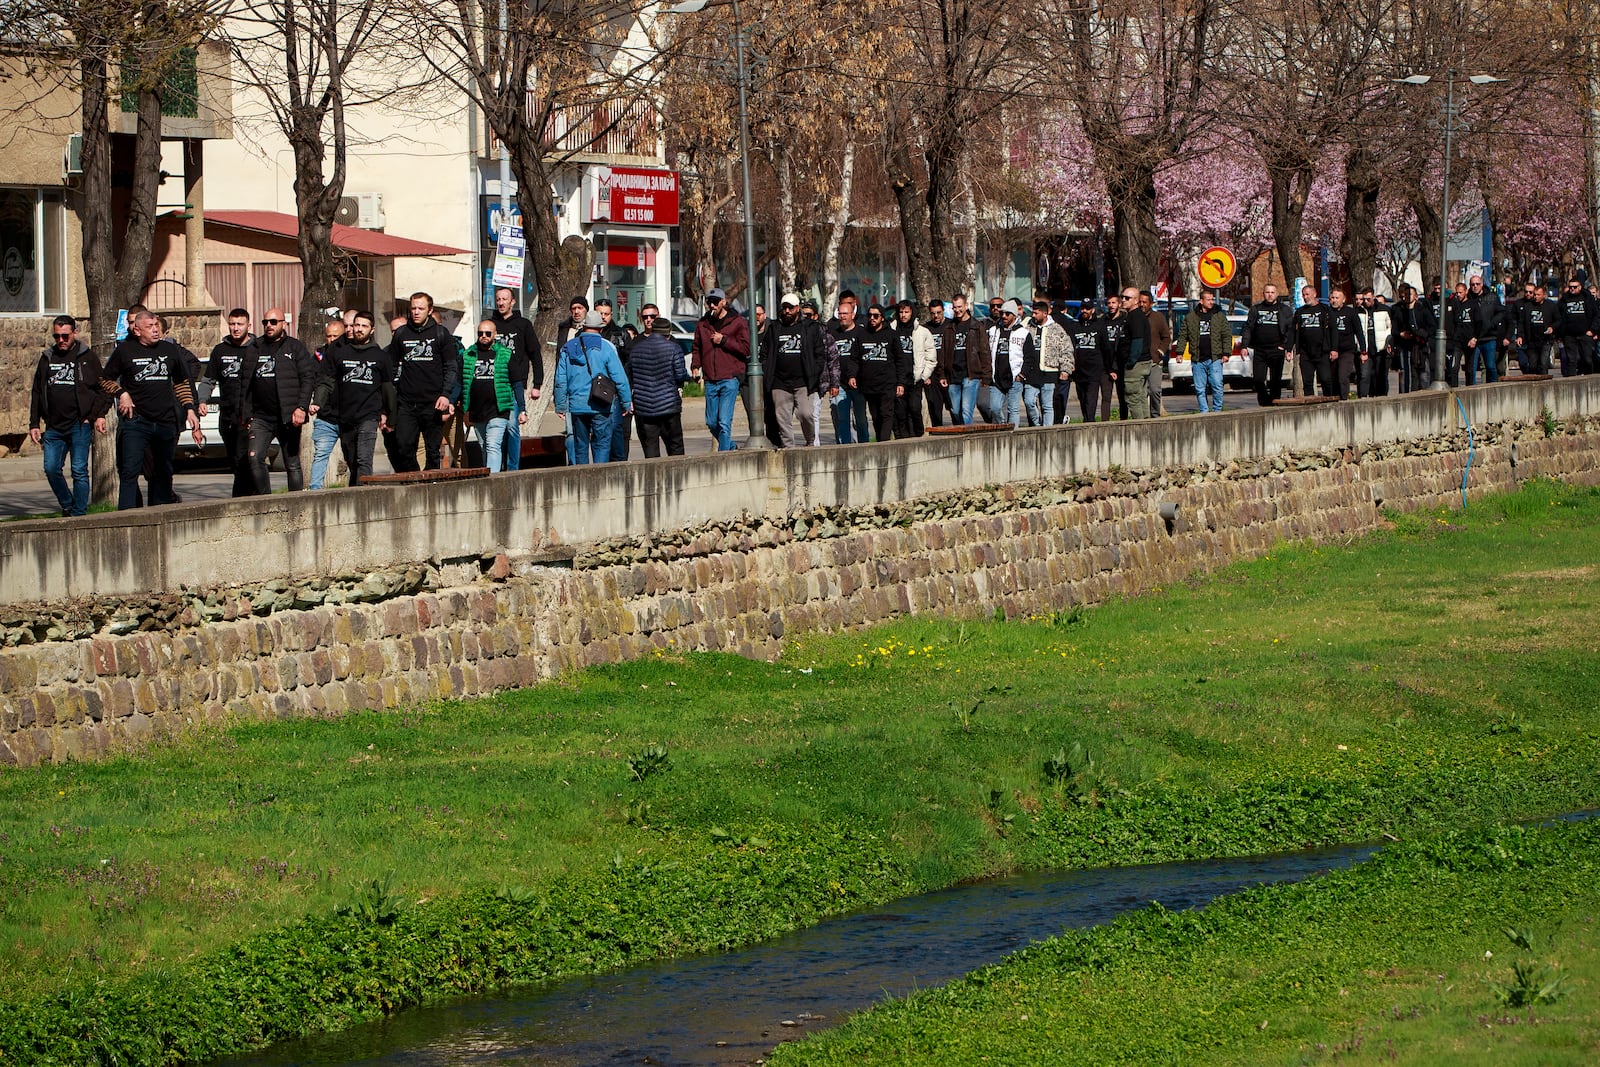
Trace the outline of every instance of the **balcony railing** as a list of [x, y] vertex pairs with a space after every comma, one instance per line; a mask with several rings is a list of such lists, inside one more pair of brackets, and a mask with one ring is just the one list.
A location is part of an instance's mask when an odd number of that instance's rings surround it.
[[662, 155], [661, 117], [655, 102], [648, 100], [602, 101], [563, 108], [552, 114], [545, 132], [546, 151], [591, 155], [615, 155], [658, 158]]

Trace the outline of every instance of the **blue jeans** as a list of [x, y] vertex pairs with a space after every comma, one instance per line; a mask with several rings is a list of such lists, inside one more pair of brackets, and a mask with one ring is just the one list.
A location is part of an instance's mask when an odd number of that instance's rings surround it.
[[[89, 465], [92, 446], [93, 426], [88, 422], [77, 422], [69, 433], [46, 428], [42, 436], [44, 472], [64, 515], [79, 516], [86, 514], [90, 493]], [[63, 465], [70, 452], [72, 487], [70, 493], [63, 472]]]
[[[705, 421], [708, 429], [716, 441], [719, 451], [732, 450], [736, 447], [732, 436], [732, 420], [739, 392], [738, 379], [726, 379], [721, 381], [705, 382]], [[602, 458], [595, 462], [606, 462]]]
[[609, 462], [613, 425], [613, 407], [603, 412], [590, 414], [568, 414], [568, 420], [571, 431], [568, 436], [570, 463], [581, 465], [590, 463], [601, 464]]
[[140, 507], [138, 479], [143, 474], [145, 454], [148, 449], [152, 461], [148, 484], [148, 504], [152, 506], [173, 503], [172, 474], [174, 453], [177, 437], [177, 425], [169, 419], [154, 420], [136, 415], [119, 420], [117, 459], [119, 478], [118, 511]]
[[975, 379], [965, 379], [958, 382], [953, 382], [948, 386], [949, 402], [955, 424], [962, 425], [971, 424], [976, 403], [980, 383]]
[[1223, 368], [1222, 361], [1214, 359], [1193, 362], [1194, 384], [1201, 412], [1221, 412], [1223, 408]]
[[997, 387], [991, 385], [983, 388], [980, 396], [979, 411], [986, 423], [997, 424], [1006, 421], [1006, 394], [1001, 392]]
[[1469, 353], [1465, 363], [1466, 384], [1470, 386], [1475, 384], [1475, 373], [1480, 359], [1484, 366], [1484, 381], [1486, 385], [1498, 382], [1496, 358], [1497, 340], [1480, 340], [1474, 351]]
[[511, 471], [520, 469], [521, 435], [519, 416], [525, 411], [527, 382], [511, 382], [514, 401], [514, 409], [504, 432], [503, 465], [501, 469]]
[[1024, 425], [1023, 402], [1026, 386], [1022, 379], [1016, 379], [1004, 395], [1006, 420], [1015, 428], [1019, 428]]
[[842, 385], [838, 396], [831, 399], [832, 417], [835, 433], [835, 440], [837, 444], [865, 443], [871, 440], [868, 422], [868, 407], [865, 395], [858, 390]]
[[340, 442], [340, 426], [318, 417], [313, 425], [313, 457], [311, 471], [310, 489], [316, 490], [324, 487], [327, 468], [334, 449]]
[[1030, 424], [1034, 426], [1050, 426], [1054, 424], [1054, 404], [1055, 382], [1048, 382], [1039, 387], [1024, 385], [1023, 398]]
[[515, 423], [515, 416], [508, 418], [503, 417], [492, 419], [485, 425], [474, 426], [484, 452], [486, 468], [492, 473], [503, 471], [504, 446], [508, 438], [508, 425]]

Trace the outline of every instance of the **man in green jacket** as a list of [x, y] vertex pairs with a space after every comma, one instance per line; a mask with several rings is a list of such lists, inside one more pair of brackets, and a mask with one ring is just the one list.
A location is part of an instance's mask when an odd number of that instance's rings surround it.
[[1215, 293], [1208, 290], [1200, 294], [1197, 305], [1184, 319], [1179, 344], [1189, 351], [1193, 369], [1193, 380], [1201, 413], [1223, 410], [1223, 363], [1232, 354], [1233, 338], [1227, 315], [1217, 307]]

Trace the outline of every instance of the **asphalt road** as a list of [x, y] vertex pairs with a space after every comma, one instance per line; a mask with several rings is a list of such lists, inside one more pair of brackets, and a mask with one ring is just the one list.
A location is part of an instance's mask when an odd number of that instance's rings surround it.
[[[27, 453], [0, 459], [0, 518], [55, 515], [59, 512], [54, 495], [44, 478], [37, 448]], [[184, 503], [227, 499], [231, 495], [232, 476], [216, 464], [181, 466], [175, 477], [175, 490]], [[685, 450], [690, 456], [713, 452], [714, 444], [705, 426], [703, 399], [690, 397], [684, 401]], [[1194, 413], [1198, 408], [1194, 393], [1168, 393], [1165, 398], [1167, 414]], [[1253, 391], [1227, 389], [1224, 408], [1255, 407]], [[546, 411], [538, 431], [544, 434], [561, 434], [563, 425], [554, 412]], [[748, 436], [742, 405], [735, 407], [735, 438]], [[825, 410], [821, 435], [824, 443], [834, 443], [831, 420]], [[378, 473], [387, 473], [390, 469], [380, 444], [374, 465]], [[273, 473], [274, 488], [283, 487], [282, 471]], [[1072, 397], [1069, 409], [1077, 420], [1077, 400]], [[633, 455], [639, 455], [635, 439]]]

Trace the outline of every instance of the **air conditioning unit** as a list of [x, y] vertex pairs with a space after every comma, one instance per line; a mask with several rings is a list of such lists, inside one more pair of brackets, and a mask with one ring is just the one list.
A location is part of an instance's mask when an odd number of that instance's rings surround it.
[[68, 138], [64, 154], [63, 162], [64, 176], [68, 178], [82, 176], [83, 172], [82, 162], [83, 134], [71, 134]]
[[339, 224], [365, 229], [382, 230], [387, 223], [382, 210], [382, 194], [374, 192], [357, 193], [342, 197], [337, 208], [334, 221]]

